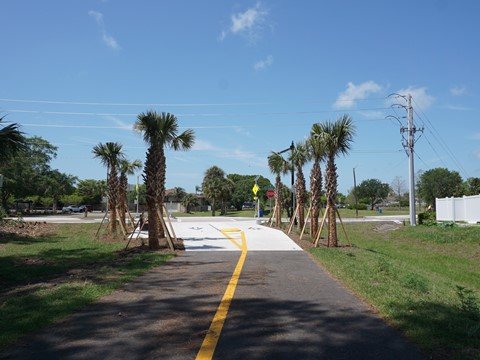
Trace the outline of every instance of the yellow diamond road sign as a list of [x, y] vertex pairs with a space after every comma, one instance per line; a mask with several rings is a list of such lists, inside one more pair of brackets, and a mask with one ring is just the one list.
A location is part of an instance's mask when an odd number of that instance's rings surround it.
[[253, 193], [256, 195], [259, 189], [259, 186], [256, 184], [255, 184], [252, 189]]

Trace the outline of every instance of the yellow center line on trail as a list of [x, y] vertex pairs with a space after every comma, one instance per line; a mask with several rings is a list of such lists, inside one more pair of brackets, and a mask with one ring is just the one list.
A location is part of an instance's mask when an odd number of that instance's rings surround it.
[[[232, 301], [236, 288], [247, 254], [247, 246], [244, 232], [238, 229], [224, 229], [219, 230], [236, 245], [240, 248], [242, 252], [226, 290], [213, 319], [209, 329], [204, 339], [200, 349], [195, 360], [211, 360], [213, 356], [216, 347]], [[234, 234], [240, 234], [241, 242], [241, 246], [237, 243], [236, 239], [232, 236]]]

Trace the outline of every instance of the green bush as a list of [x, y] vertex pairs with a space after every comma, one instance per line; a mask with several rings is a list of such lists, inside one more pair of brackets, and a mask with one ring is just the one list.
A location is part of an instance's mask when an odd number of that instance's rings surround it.
[[0, 209], [0, 221], [2, 221], [6, 216], [7, 218], [8, 214], [1, 206]]
[[473, 290], [456, 284], [456, 291], [460, 302], [460, 306], [461, 310], [470, 315], [476, 318], [480, 317], [480, 309], [479, 302]]
[[428, 211], [427, 212], [419, 213], [418, 216], [418, 221], [419, 225], [422, 225], [431, 226], [436, 224], [436, 212]]
[[356, 205], [354, 204], [350, 204], [348, 207], [348, 209], [355, 210], [357, 208], [359, 210], [367, 210], [367, 204], [361, 203], [360, 202], [356, 208]]

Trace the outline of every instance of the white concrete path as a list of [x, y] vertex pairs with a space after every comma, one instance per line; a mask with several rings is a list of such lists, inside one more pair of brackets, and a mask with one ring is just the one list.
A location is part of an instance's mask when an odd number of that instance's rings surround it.
[[241, 249], [222, 232], [234, 233], [242, 231], [245, 236], [248, 251], [301, 251], [302, 249], [286, 235], [281, 231], [257, 224], [256, 220], [241, 220], [243, 221], [215, 222], [186, 222], [180, 221], [172, 223], [177, 237], [183, 239], [186, 251], [241, 251]]

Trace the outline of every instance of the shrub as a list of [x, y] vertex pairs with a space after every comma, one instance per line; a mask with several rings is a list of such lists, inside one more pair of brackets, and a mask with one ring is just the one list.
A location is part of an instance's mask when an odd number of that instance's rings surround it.
[[460, 302], [460, 306], [461, 310], [473, 317], [477, 319], [480, 315], [480, 307], [478, 303], [478, 300], [473, 290], [462, 286], [456, 285], [456, 291]]
[[418, 221], [419, 225], [422, 225], [431, 226], [436, 224], [436, 213], [431, 211], [426, 211], [428, 212], [419, 213], [418, 216]]
[[6, 216], [7, 218], [8, 214], [1, 206], [0, 209], [0, 221], [2, 221]]
[[353, 204], [348, 205], [348, 208], [352, 210], [355, 210], [357, 208], [359, 210], [367, 210], [367, 204], [361, 203], [359, 203], [357, 207], [355, 206], [357, 205]]

